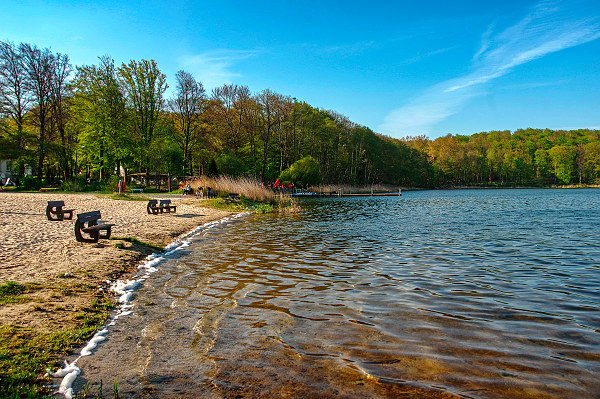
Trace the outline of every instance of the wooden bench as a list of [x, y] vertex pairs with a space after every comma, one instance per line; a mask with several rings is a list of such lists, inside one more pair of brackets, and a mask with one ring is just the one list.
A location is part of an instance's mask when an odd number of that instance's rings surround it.
[[160, 206], [164, 212], [169, 213], [171, 213], [171, 209], [174, 212], [176, 212], [176, 207], [175, 205], [171, 205], [171, 200], [167, 199], [165, 200], [160, 200]]
[[158, 204], [158, 200], [149, 200], [149, 201], [147, 205], [147, 213], [156, 215], [160, 212], [161, 214], [163, 210]]
[[[76, 209], [62, 209], [65, 205], [64, 201], [49, 201], [46, 210], [46, 215], [48, 220], [55, 221], [61, 221], [65, 219], [72, 220], [73, 216], [73, 211]], [[56, 217], [51, 216], [56, 214]]]
[[240, 195], [237, 193], [229, 193], [227, 198], [225, 200], [226, 203], [230, 203], [237, 204], [239, 203]]
[[[77, 215], [77, 219], [75, 225], [75, 235], [78, 242], [87, 242], [96, 243], [100, 238], [105, 239], [110, 238], [111, 232], [111, 228], [115, 224], [97, 224], [101, 217], [100, 211], [94, 211], [83, 213]], [[90, 238], [83, 237], [82, 232], [88, 234]], [[100, 231], [106, 231], [101, 236]]]

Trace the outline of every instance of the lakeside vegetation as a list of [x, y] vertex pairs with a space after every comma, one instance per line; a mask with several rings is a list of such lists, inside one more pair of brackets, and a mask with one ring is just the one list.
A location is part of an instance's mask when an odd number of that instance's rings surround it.
[[406, 187], [445, 187], [455, 185], [511, 186], [515, 185], [596, 184], [600, 182], [600, 131], [533, 129], [485, 132], [469, 136], [450, 135], [432, 140], [424, 136], [395, 139], [374, 132], [333, 111], [319, 109], [295, 98], [266, 89], [257, 93], [242, 85], [224, 85], [206, 93], [203, 84], [186, 71], [177, 72], [173, 98], [164, 98], [167, 88], [166, 77], [153, 60], [130, 61], [119, 66], [108, 56], [99, 57], [97, 65], [72, 66], [67, 55], [32, 45], [0, 42], [0, 159], [11, 159], [15, 175], [22, 177], [30, 167], [34, 178], [21, 179], [21, 183], [33, 188], [60, 183], [72, 188], [75, 176], [92, 178], [101, 183], [109, 181], [117, 172], [184, 176], [191, 175], [246, 177], [267, 183], [291, 175], [289, 168], [296, 162], [310, 155], [319, 165], [319, 181], [325, 184], [368, 185], [380, 183]]

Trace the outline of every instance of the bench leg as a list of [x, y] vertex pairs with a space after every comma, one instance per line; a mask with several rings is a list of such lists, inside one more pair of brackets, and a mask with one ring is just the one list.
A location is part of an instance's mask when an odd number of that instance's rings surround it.
[[63, 219], [72, 220], [73, 218], [73, 212], [72, 210], [68, 210], [63, 212]]
[[105, 239], [109, 239], [111, 235], [111, 226], [110, 226], [106, 229], [106, 233], [102, 234], [98, 231], [98, 236], [96, 240], [97, 242], [98, 238]]
[[83, 237], [81, 229], [82, 227], [79, 221], [80, 220], [77, 220], [74, 227], [75, 231], [75, 235], [77, 242], [97, 243], [99, 239], [99, 232], [95, 231], [89, 234], [91, 238], [87, 238]]
[[[63, 217], [62, 213], [57, 213], [52, 210], [54, 209], [48, 206], [47, 205], [46, 211], [46, 215], [48, 220], [53, 221], [59, 221], [63, 220], [62, 215]], [[56, 218], [52, 216], [53, 214], [58, 216]]]

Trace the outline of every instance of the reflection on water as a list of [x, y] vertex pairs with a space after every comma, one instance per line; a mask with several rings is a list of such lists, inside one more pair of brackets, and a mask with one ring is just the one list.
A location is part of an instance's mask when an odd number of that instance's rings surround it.
[[352, 397], [592, 398], [600, 393], [600, 245], [597, 234], [600, 217], [599, 192], [588, 190], [466, 190], [456, 191], [406, 192], [402, 197], [344, 198], [302, 200], [303, 212], [295, 215], [251, 216], [201, 234], [179, 258], [167, 261], [136, 295], [134, 314], [121, 320], [95, 355], [81, 360], [84, 382], [117, 381], [124, 396], [153, 397]]

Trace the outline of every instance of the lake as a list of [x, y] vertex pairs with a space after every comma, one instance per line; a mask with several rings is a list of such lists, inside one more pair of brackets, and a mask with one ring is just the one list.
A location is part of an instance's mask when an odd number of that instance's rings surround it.
[[566, 398], [598, 398], [600, 387], [600, 191], [589, 189], [557, 190], [507, 190], [408, 191], [397, 197], [299, 199], [301, 213], [280, 215], [248, 215], [195, 235], [188, 246], [165, 260], [135, 294], [133, 314], [120, 318], [96, 353], [77, 362], [83, 371], [76, 384], [102, 382], [108, 391], [115, 380], [123, 397], [275, 397]]

